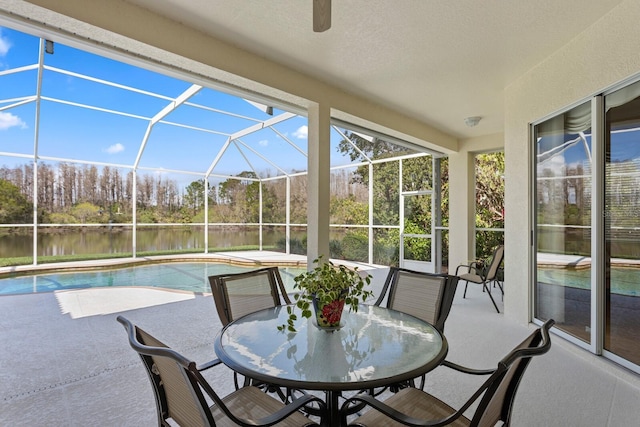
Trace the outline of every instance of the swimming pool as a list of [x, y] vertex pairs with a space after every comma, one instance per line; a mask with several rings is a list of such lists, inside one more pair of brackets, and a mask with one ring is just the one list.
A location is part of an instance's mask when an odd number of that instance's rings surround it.
[[[542, 283], [582, 289], [590, 289], [591, 281], [591, 268], [577, 269], [570, 268], [558, 269], [537, 268], [538, 281]], [[640, 296], [640, 269], [634, 268], [612, 267], [610, 272], [611, 288], [611, 293], [623, 295], [636, 296]]]
[[[252, 270], [260, 267], [245, 267], [223, 263], [201, 262], [168, 262], [133, 266], [121, 268], [111, 268], [99, 270], [68, 272], [55, 272], [0, 279], [0, 295], [11, 295], [52, 292], [62, 290], [110, 287], [148, 287], [187, 291], [198, 293], [207, 293], [211, 291], [207, 276], [225, 273], [232, 273]], [[294, 282], [293, 277], [307, 270], [299, 267], [278, 267], [287, 291], [292, 291]]]

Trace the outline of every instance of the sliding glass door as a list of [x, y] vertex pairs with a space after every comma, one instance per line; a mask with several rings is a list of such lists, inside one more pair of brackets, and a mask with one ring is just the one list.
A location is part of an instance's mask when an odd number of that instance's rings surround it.
[[533, 126], [535, 152], [535, 250], [534, 317], [542, 321], [555, 318], [557, 327], [571, 340], [598, 354], [602, 354], [640, 373], [640, 81], [592, 100]]
[[556, 327], [586, 342], [590, 342], [591, 314], [591, 259], [591, 205], [590, 201], [591, 179], [591, 124], [590, 104], [586, 103], [563, 114], [546, 121], [535, 127], [536, 157], [536, 233], [537, 251], [535, 293], [535, 317], [542, 320], [556, 319]]
[[605, 155], [605, 307], [604, 350], [640, 366], [640, 96], [640, 82], [605, 97], [606, 116]]

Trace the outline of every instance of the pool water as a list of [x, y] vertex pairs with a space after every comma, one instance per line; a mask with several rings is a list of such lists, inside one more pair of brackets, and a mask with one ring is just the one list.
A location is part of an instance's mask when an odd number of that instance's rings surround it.
[[[590, 289], [591, 281], [591, 268], [579, 269], [554, 269], [538, 268], [537, 273], [538, 281], [549, 284], [558, 285], [582, 289]], [[611, 285], [611, 293], [623, 295], [636, 296], [640, 296], [640, 269], [636, 268], [627, 268], [615, 267], [611, 269], [611, 275], [610, 279]]]
[[[198, 262], [194, 263], [172, 263], [144, 265], [123, 268], [92, 271], [49, 273], [0, 279], [0, 295], [9, 295], [50, 292], [61, 290], [80, 289], [103, 287], [121, 287], [128, 286], [162, 288], [166, 289], [188, 291], [196, 293], [211, 293], [208, 276], [226, 273], [233, 273], [253, 270], [260, 267], [245, 267], [219, 263]], [[293, 277], [307, 270], [297, 267], [278, 267], [287, 291], [292, 291], [294, 282]]]

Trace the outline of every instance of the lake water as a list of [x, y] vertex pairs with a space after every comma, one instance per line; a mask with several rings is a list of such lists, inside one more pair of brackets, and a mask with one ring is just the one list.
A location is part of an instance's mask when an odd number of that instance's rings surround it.
[[[130, 227], [114, 226], [111, 230], [97, 229], [73, 229], [58, 233], [38, 233], [38, 256], [51, 256], [132, 253], [133, 233]], [[190, 250], [204, 252], [204, 234], [202, 225], [191, 227], [162, 227], [141, 229], [137, 230], [137, 252], [181, 250]], [[241, 229], [213, 228], [209, 230], [209, 248], [220, 249], [245, 246], [258, 246], [260, 242], [258, 227]], [[33, 255], [33, 238], [30, 234], [0, 234], [0, 258], [29, 257]], [[278, 241], [285, 238], [285, 227], [277, 227], [263, 231], [263, 243], [265, 247], [273, 248]], [[293, 238], [302, 239], [307, 230], [295, 230], [291, 232]]]

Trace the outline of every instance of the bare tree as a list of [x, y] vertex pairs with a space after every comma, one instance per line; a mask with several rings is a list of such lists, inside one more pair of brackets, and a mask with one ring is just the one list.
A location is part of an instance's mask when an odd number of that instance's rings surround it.
[[55, 171], [48, 165], [43, 163], [38, 165], [38, 191], [37, 198], [39, 207], [53, 213], [56, 206], [54, 206], [55, 186]]
[[90, 165], [84, 174], [85, 184], [85, 190], [87, 199], [92, 203], [99, 206], [98, 193], [98, 171], [96, 165]]
[[141, 206], [148, 207], [152, 206], [154, 202], [154, 185], [153, 178], [149, 175], [145, 175], [141, 178], [139, 178], [138, 187], [138, 202]]

